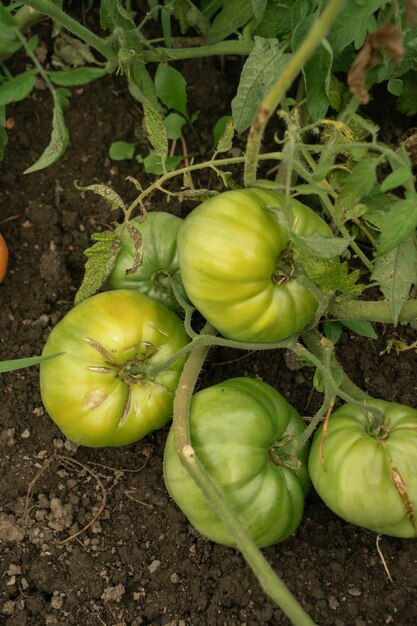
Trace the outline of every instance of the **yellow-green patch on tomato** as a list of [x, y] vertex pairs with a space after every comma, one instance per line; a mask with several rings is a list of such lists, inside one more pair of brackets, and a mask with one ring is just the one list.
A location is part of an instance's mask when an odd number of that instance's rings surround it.
[[[304, 430], [304, 423], [295, 409], [273, 388], [260, 380], [245, 378], [235, 378], [196, 393], [192, 399], [190, 417], [190, 433], [192, 446], [205, 469], [221, 490], [258, 546], [262, 547], [273, 544], [286, 538], [297, 528], [303, 515], [304, 501], [309, 485], [307, 469], [308, 449], [303, 449], [295, 454], [291, 446], [292, 440]], [[199, 532], [210, 539], [222, 544], [234, 546], [234, 541], [229, 532], [213, 511], [200, 490], [180, 461], [175, 449], [173, 427], [167, 439], [164, 458], [164, 477], [168, 490], [176, 503]]]
[[371, 412], [347, 405], [338, 408], [330, 418], [325, 436], [322, 425], [315, 433], [309, 459], [309, 470], [312, 482], [318, 494], [330, 509], [348, 522], [379, 533], [398, 537], [409, 538], [417, 536], [417, 410], [401, 404], [378, 401], [373, 403], [383, 411], [383, 418], [377, 420]]
[[[179, 231], [178, 242], [181, 275], [186, 292], [191, 301], [204, 317], [226, 337], [234, 340], [267, 342], [278, 341], [297, 333], [313, 320], [317, 307], [317, 302], [311, 292], [293, 277], [287, 266], [283, 272], [286, 248], [289, 241], [288, 228], [267, 207], [274, 209], [284, 217], [285, 197], [281, 194], [261, 189], [244, 189], [228, 191], [205, 201], [188, 215]], [[292, 198], [290, 205], [292, 228], [297, 235], [306, 236], [314, 232], [325, 237], [332, 237], [331, 229], [315, 212]]]
[[179, 312], [181, 309], [173, 292], [172, 281], [176, 281], [180, 287], [179, 263], [177, 248], [177, 235], [182, 222], [181, 218], [168, 213], [155, 211], [147, 213], [145, 220], [134, 219], [127, 223], [119, 226], [116, 231], [122, 233], [122, 241], [115, 265], [107, 281], [110, 287], [114, 289], [135, 289], [157, 300], [172, 310]]
[[142, 438], [151, 431], [164, 426], [171, 418], [174, 393], [182, 370], [184, 359], [175, 362], [172, 366], [156, 375], [149, 368], [162, 364], [187, 343], [188, 339], [180, 319], [163, 305], [141, 293], [129, 290], [114, 290], [95, 295], [85, 300], [68, 312], [52, 331], [43, 350], [43, 355], [61, 353], [57, 358], [40, 363], [40, 386], [43, 403], [50, 416], [69, 439], [86, 446], [119, 446], [129, 444]]

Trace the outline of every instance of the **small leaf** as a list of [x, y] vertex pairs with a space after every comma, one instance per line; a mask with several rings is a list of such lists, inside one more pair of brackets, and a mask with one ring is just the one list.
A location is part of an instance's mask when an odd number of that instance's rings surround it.
[[160, 175], [164, 174], [164, 171], [171, 171], [175, 170], [177, 166], [182, 160], [183, 157], [175, 156], [168, 157], [165, 162], [165, 170], [162, 164], [161, 158], [157, 155], [151, 153], [146, 157], [142, 160], [144, 166], [145, 172], [151, 174]]
[[55, 358], [63, 353], [55, 353], [57, 354], [42, 356], [30, 357], [12, 360], [0, 361], [0, 373], [9, 372], [39, 364], [44, 361]]
[[399, 315], [408, 297], [412, 285], [417, 283], [417, 249], [413, 238], [410, 237], [401, 244], [386, 254], [376, 258], [375, 265], [371, 278], [379, 283], [382, 292], [389, 303], [394, 324], [398, 323]]
[[49, 77], [55, 84], [63, 86], [77, 86], [87, 84], [107, 74], [107, 69], [95, 67], [82, 67], [64, 71], [48, 72]]
[[178, 112], [188, 119], [186, 88], [186, 82], [182, 74], [166, 63], [160, 63], [155, 74], [155, 86], [157, 95], [165, 106]]
[[401, 79], [393, 78], [389, 80], [388, 79], [387, 87], [388, 91], [395, 96], [400, 97], [403, 91], [403, 82]]
[[43, 169], [55, 163], [64, 153], [69, 141], [69, 134], [65, 122], [62, 107], [68, 103], [68, 96], [71, 94], [65, 89], [59, 89], [54, 92], [54, 104], [52, 126], [52, 131], [50, 141], [48, 145], [38, 160], [30, 167], [24, 171], [24, 174], [32, 173]]
[[367, 320], [340, 320], [341, 323], [346, 327], [357, 334], [371, 339], [377, 339], [378, 337], [375, 331], [371, 322]]
[[119, 161], [124, 160], [128, 160], [132, 159], [135, 151], [135, 144], [127, 142], [121, 141], [111, 143], [109, 150], [109, 155], [112, 160]]
[[181, 138], [182, 134], [182, 129], [186, 121], [183, 116], [179, 115], [178, 113], [172, 112], [167, 115], [164, 120], [164, 123], [168, 138], [168, 139], [173, 140], [177, 140]]
[[161, 162], [164, 163], [168, 154], [168, 139], [166, 130], [163, 119], [159, 113], [150, 108], [145, 106], [144, 109], [144, 122], [148, 134], [148, 138], [154, 150], [154, 153], [161, 158]]
[[376, 159], [365, 159], [354, 166], [351, 172], [344, 182], [340, 193], [337, 199], [336, 206], [344, 210], [350, 209], [356, 204], [365, 196], [370, 193], [376, 182], [376, 169], [377, 163]]
[[323, 293], [337, 292], [351, 296], [357, 296], [363, 291], [364, 285], [358, 283], [360, 275], [359, 269], [349, 272], [348, 263], [337, 260], [325, 260], [299, 254], [299, 260], [307, 277], [318, 286]]
[[377, 252], [377, 256], [385, 255], [394, 248], [402, 243], [409, 236], [414, 232], [417, 226], [417, 193], [406, 194], [406, 198], [394, 203], [393, 207], [385, 216], [382, 230], [379, 241], [379, 246]]
[[85, 250], [84, 254], [88, 257], [85, 266], [85, 274], [81, 285], [75, 297], [74, 303], [77, 305], [85, 299], [95, 294], [103, 285], [113, 269], [121, 246], [122, 236], [122, 232], [108, 231], [100, 233], [96, 233], [92, 235], [92, 240], [97, 241], [94, 245]]
[[29, 70], [20, 74], [19, 74], [8, 80], [0, 84], [0, 106], [9, 104], [13, 102], [17, 102], [22, 100], [28, 96], [34, 87], [35, 84], [37, 71], [35, 70]]
[[248, 22], [253, 16], [252, 0], [228, 0], [224, 2], [221, 10], [216, 16], [213, 22], [207, 37], [207, 44], [213, 44], [222, 41], [235, 32], [242, 26]]
[[83, 187], [78, 185], [75, 181], [75, 187], [80, 191], [90, 191], [99, 195], [107, 201], [110, 205], [112, 210], [120, 209], [124, 212], [126, 211], [126, 207], [123, 201], [119, 195], [111, 188], [103, 184], [95, 184]]
[[332, 322], [323, 322], [323, 330], [326, 337], [335, 345], [338, 341], [342, 333], [342, 327], [340, 323], [336, 321]]
[[307, 236], [301, 236], [291, 231], [291, 238], [295, 244], [296, 249], [307, 255], [310, 255], [322, 259], [332, 259], [343, 253], [353, 240], [352, 238], [324, 237], [316, 233], [313, 233]]
[[[323, 374], [320, 370], [316, 369], [313, 379], [313, 385], [316, 390], [320, 393], [325, 393], [325, 379]], [[337, 385], [341, 384], [343, 378], [343, 374], [340, 368], [333, 368], [333, 366], [330, 370], [333, 378]]]
[[380, 185], [380, 191], [383, 193], [394, 189], [403, 185], [414, 178], [411, 170], [408, 166], [404, 166], [390, 173]]
[[232, 117], [226, 116], [218, 121], [215, 127], [213, 133], [215, 137], [217, 132], [218, 133], [220, 129], [218, 125], [224, 119], [223, 129], [222, 133], [218, 139], [216, 148], [215, 152], [222, 153], [227, 152], [231, 150], [233, 143], [234, 131], [234, 125]]

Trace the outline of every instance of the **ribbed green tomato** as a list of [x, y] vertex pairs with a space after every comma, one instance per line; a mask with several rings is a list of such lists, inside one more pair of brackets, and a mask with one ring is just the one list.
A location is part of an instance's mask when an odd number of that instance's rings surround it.
[[129, 290], [114, 290], [95, 295], [83, 301], [69, 312], [52, 331], [43, 350], [43, 355], [63, 353], [56, 358], [40, 363], [40, 386], [43, 403], [50, 416], [68, 438], [80, 444], [88, 446], [121, 446], [139, 440], [151, 431], [164, 426], [172, 416], [173, 397], [183, 365], [183, 359], [155, 376], [148, 369], [163, 363], [189, 341], [180, 320], [175, 314], [156, 301], [140, 293]]
[[[204, 467], [220, 488], [246, 528], [258, 546], [263, 547], [279, 542], [294, 532], [302, 518], [305, 498], [309, 485], [307, 469], [308, 450], [304, 449], [295, 457], [291, 447], [291, 439], [304, 430], [304, 423], [294, 408], [273, 388], [260, 380], [245, 378], [234, 378], [196, 393], [192, 400], [190, 416], [190, 430], [192, 446]], [[210, 507], [202, 493], [181, 463], [175, 449], [173, 432], [171, 428], [166, 445], [164, 459], [164, 476], [167, 488], [176, 503], [199, 532], [215, 542], [231, 546], [235, 545], [230, 533]]]
[[[318, 305], [312, 293], [294, 278], [280, 273], [281, 264], [289, 239], [288, 230], [266, 206], [283, 211], [285, 204], [284, 196], [275, 192], [259, 189], [245, 189], [224, 192], [204, 202], [188, 215], [179, 231], [178, 242], [181, 275], [186, 292], [191, 301], [204, 317], [226, 337], [234, 340], [267, 342], [280, 340], [297, 333], [312, 321]], [[290, 208], [293, 232], [304, 237], [314, 232], [326, 237], [333, 236], [329, 226], [312, 210], [295, 200], [291, 200]]]
[[134, 289], [154, 298], [172, 310], [177, 311], [181, 310], [172, 289], [172, 280], [177, 280], [180, 284], [179, 265], [177, 249], [177, 235], [182, 222], [180, 218], [165, 212], [149, 212], [144, 222], [134, 219], [129, 222], [118, 227], [115, 232], [123, 232], [121, 247], [117, 257], [115, 265], [107, 281], [110, 287], [114, 289]]
[[[384, 418], [378, 422], [370, 413], [346, 404], [335, 411], [328, 422], [327, 435], [323, 436], [323, 425], [316, 432], [312, 444], [309, 461], [310, 476], [316, 491], [330, 509], [346, 521], [379, 533], [404, 538], [417, 536], [417, 410], [401, 404], [378, 401], [374, 404], [383, 411]], [[322, 459], [320, 453], [320, 443], [322, 439]]]

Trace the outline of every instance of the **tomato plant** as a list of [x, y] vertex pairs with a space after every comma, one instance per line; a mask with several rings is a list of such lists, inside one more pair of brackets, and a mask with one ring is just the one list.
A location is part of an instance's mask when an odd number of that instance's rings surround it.
[[[308, 450], [304, 448], [296, 457], [291, 447], [291, 439], [304, 430], [304, 423], [294, 408], [273, 388], [260, 380], [245, 378], [235, 378], [196, 393], [192, 400], [190, 416], [190, 430], [192, 446], [205, 469], [220, 488], [257, 544], [262, 547], [275, 543], [287, 537], [296, 529], [302, 518], [305, 497], [309, 486], [307, 467]], [[219, 543], [234, 546], [235, 542], [227, 529], [212, 510], [204, 496], [181, 463], [174, 447], [173, 428], [167, 439], [164, 460], [164, 474], [168, 491], [190, 521], [202, 534]]]
[[374, 401], [383, 412], [383, 419], [374, 418], [371, 413], [349, 405], [344, 405], [331, 416], [326, 433], [323, 432], [323, 425], [317, 430], [313, 440], [309, 461], [309, 470], [312, 482], [317, 492], [330, 509], [347, 521], [379, 533], [400, 537], [416, 537], [417, 530], [417, 410], [401, 404]]
[[48, 413], [67, 437], [82, 445], [95, 446], [121, 446], [138, 440], [151, 431], [165, 425], [172, 416], [173, 395], [182, 369], [183, 360], [176, 361], [174, 365], [154, 376], [151, 368], [159, 365], [187, 343], [188, 339], [178, 317], [159, 303], [143, 294], [129, 290], [115, 290], [98, 294], [85, 300], [69, 312], [52, 331], [43, 350], [43, 355], [63, 353], [52, 360], [43, 362], [40, 367], [40, 383], [42, 399]]
[[2, 235], [0, 233], [0, 284], [4, 279], [6, 274], [8, 261], [8, 250], [7, 245]]
[[179, 265], [177, 249], [177, 234], [182, 222], [180, 218], [165, 212], [149, 212], [144, 222], [134, 219], [127, 224], [121, 225], [116, 229], [116, 233], [123, 229], [123, 237], [120, 250], [117, 257], [115, 265], [108, 279], [108, 284], [115, 289], [135, 289], [158, 300], [172, 310], [181, 310], [172, 289], [172, 280], [176, 280], [179, 285]]
[[[206, 201], [189, 214], [179, 231], [178, 242], [181, 274], [186, 292], [191, 301], [207, 320], [227, 338], [243, 341], [278, 341], [297, 333], [312, 321], [317, 307], [316, 299], [309, 290], [292, 275], [294, 269], [290, 251], [290, 235], [285, 222], [285, 197], [277, 193], [260, 189], [230, 190]], [[299, 235], [307, 235], [315, 232], [326, 237], [332, 236], [329, 226], [312, 210], [295, 200], [290, 200], [291, 229]], [[280, 219], [265, 206], [278, 210]]]

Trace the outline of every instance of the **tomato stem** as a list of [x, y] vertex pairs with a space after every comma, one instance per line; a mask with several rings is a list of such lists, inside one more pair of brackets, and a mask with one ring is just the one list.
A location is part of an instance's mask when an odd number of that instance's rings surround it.
[[[175, 447], [180, 460], [202, 491], [213, 509], [231, 533], [238, 548], [253, 571], [265, 592], [274, 600], [295, 626], [315, 626], [313, 621], [273, 570], [251, 538], [219, 488], [209, 475], [201, 464], [193, 448], [190, 435], [189, 414], [192, 396], [196, 382], [210, 346], [202, 343], [191, 352], [181, 376], [174, 399], [174, 412], [173, 423]], [[215, 330], [207, 323], [202, 332], [202, 337]]]

